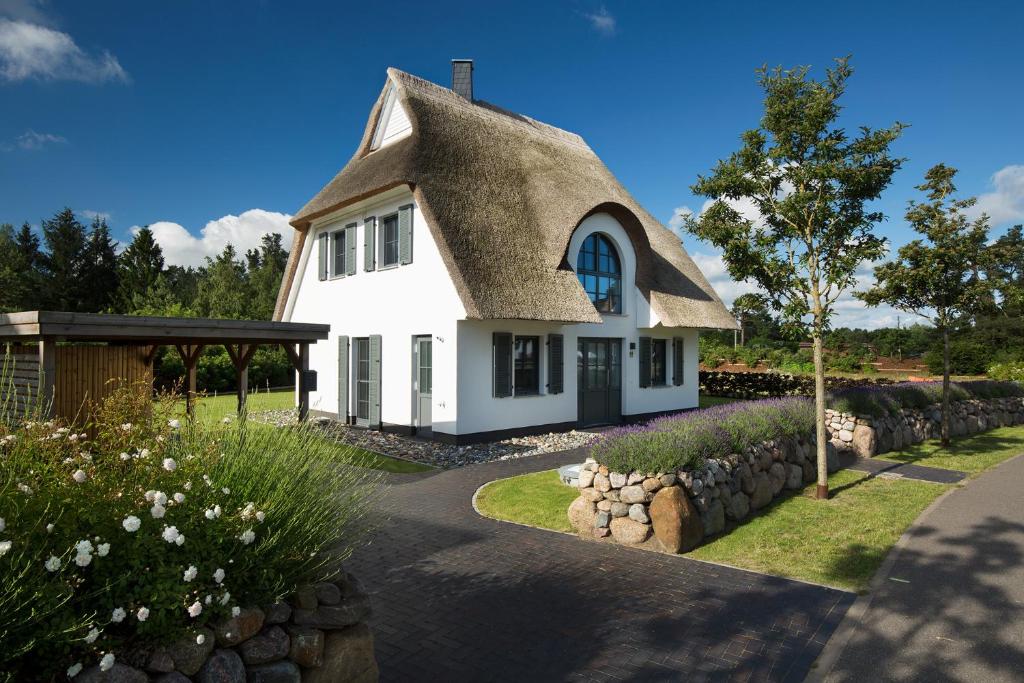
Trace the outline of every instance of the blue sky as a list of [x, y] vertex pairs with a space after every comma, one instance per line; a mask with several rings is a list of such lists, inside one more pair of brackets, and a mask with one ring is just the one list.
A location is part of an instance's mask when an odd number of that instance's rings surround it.
[[[959, 168], [962, 192], [977, 195], [996, 219], [996, 234], [1024, 218], [1023, 53], [1018, 49], [1024, 9], [1019, 3], [714, 3], [596, 2], [436, 3], [144, 2], [0, 0], [0, 222], [38, 222], [63, 206], [106, 215], [118, 239], [128, 240], [132, 227], [155, 223], [171, 261], [197, 262], [229, 240], [249, 247], [263, 230], [276, 229], [347, 162], [390, 65], [448, 86], [451, 57], [474, 58], [476, 96], [581, 134], [644, 206], [667, 223], [679, 207], [701, 208], [688, 185], [736, 147], [739, 133], [757, 123], [761, 95], [752, 73], [761, 63], [826, 67], [835, 56], [851, 54], [856, 71], [845, 99], [844, 125], [886, 126], [897, 120], [911, 124], [895, 150], [909, 159], [880, 204], [890, 219], [878, 229], [897, 246], [911, 238], [901, 216], [925, 170], [939, 160]], [[685, 244], [727, 301], [744, 287], [729, 282], [713, 249], [686, 237]], [[889, 312], [867, 312], [848, 300], [837, 323], [873, 326], [892, 320]]]

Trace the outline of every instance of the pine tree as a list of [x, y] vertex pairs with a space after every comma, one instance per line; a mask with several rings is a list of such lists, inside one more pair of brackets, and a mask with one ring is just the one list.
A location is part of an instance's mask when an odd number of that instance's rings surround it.
[[82, 275], [82, 282], [84, 289], [83, 309], [92, 312], [103, 312], [111, 307], [117, 295], [118, 285], [118, 260], [116, 252], [116, 243], [112, 238], [105, 219], [94, 218], [86, 247], [84, 267]]
[[247, 317], [251, 299], [249, 284], [244, 263], [238, 260], [237, 253], [232, 245], [228, 244], [220, 255], [215, 259], [208, 258], [201, 275], [199, 289], [195, 304], [200, 315], [205, 317], [242, 319]]
[[255, 319], [268, 320], [272, 318], [281, 281], [288, 260], [288, 252], [283, 248], [281, 235], [276, 233], [267, 233], [262, 237], [261, 246], [256, 250], [249, 250], [246, 255], [252, 297], [249, 310], [249, 316]]
[[131, 312], [136, 305], [139, 297], [145, 298], [149, 290], [155, 286], [159, 277], [164, 269], [164, 260], [160, 246], [156, 241], [151, 230], [147, 227], [143, 227], [135, 235], [132, 241], [118, 259], [118, 274], [119, 278], [118, 291], [115, 304], [119, 312]]
[[83, 311], [86, 292], [81, 279], [85, 265], [87, 240], [84, 226], [79, 222], [70, 208], [64, 208], [51, 219], [43, 221], [42, 229], [46, 252], [41, 259], [42, 284], [41, 303], [46, 309], [65, 311]]

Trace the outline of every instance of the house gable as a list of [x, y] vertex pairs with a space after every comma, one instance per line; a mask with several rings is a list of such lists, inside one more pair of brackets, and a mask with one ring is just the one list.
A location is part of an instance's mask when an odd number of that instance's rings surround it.
[[398, 98], [396, 86], [392, 83], [387, 89], [381, 111], [370, 145], [370, 152], [379, 149], [411, 135], [413, 131], [413, 126], [406, 110]]

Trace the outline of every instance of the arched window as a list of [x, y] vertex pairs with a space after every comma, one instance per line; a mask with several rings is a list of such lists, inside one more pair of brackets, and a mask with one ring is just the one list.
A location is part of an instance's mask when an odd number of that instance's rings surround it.
[[593, 233], [584, 240], [577, 259], [576, 270], [580, 282], [598, 311], [608, 313], [621, 313], [622, 307], [621, 286], [622, 274], [620, 261], [616, 249], [608, 237], [600, 233]]

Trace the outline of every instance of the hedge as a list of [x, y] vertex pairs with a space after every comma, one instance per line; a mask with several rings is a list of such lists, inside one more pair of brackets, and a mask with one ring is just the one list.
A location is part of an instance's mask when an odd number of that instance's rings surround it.
[[[814, 375], [799, 375], [771, 372], [750, 372], [700, 371], [699, 376], [701, 394], [715, 396], [747, 399], [792, 396], [806, 396], [814, 394]], [[833, 376], [826, 376], [826, 389], [833, 390], [862, 386], [893, 385], [893, 380], [886, 378], [853, 378]]]

